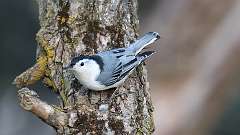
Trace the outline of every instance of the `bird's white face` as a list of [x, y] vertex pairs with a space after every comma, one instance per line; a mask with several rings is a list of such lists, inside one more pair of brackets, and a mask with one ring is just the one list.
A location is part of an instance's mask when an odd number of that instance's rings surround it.
[[86, 83], [90, 81], [96, 80], [96, 79], [100, 73], [101, 72], [100, 69], [99, 65], [93, 60], [91, 59], [83, 59], [81, 60], [75, 64], [72, 68], [74, 74], [77, 79], [84, 84], [85, 83]]
[[72, 69], [80, 74], [85, 73], [90, 71], [87, 70], [90, 70], [93, 65], [94, 67], [94, 62], [92, 60], [86, 59], [82, 59], [84, 60], [81, 60], [75, 64], [72, 68]]

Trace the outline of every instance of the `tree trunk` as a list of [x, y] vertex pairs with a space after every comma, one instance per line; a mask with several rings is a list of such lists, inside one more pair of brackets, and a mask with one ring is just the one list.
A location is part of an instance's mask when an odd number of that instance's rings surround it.
[[[18, 87], [22, 88], [18, 93], [21, 106], [26, 110], [30, 111], [40, 118], [45, 122], [55, 128], [58, 134], [116, 134], [151, 134], [154, 130], [153, 115], [152, 117], [153, 108], [149, 93], [149, 84], [147, 80], [147, 75], [145, 67], [141, 65], [137, 69], [126, 81], [123, 85], [115, 89], [98, 92], [92, 91], [82, 87], [73, 75], [63, 70], [63, 67], [69, 64], [71, 58], [80, 54], [89, 55], [102, 51], [125, 46], [136, 39], [139, 25], [137, 13], [137, 0], [114, 0], [110, 1], [98, 0], [70, 0], [66, 1], [62, 0], [38, 0], [39, 8], [39, 18], [41, 28], [37, 34], [37, 40], [39, 44], [37, 51], [37, 61], [35, 65], [17, 77], [14, 82]], [[35, 83], [38, 79], [42, 79], [44, 84], [58, 93], [61, 99], [61, 105], [58, 107], [49, 105], [41, 100], [34, 91], [22, 87]]]

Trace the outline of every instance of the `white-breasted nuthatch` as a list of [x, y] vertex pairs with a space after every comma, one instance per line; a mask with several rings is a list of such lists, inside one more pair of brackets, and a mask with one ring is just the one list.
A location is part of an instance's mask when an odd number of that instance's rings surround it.
[[138, 39], [128, 47], [124, 48], [119, 48], [107, 51], [97, 53], [97, 54], [89, 56], [85, 55], [81, 55], [72, 59], [70, 65], [64, 69], [68, 69], [73, 72], [74, 75], [82, 85], [92, 90], [98, 91], [113, 88], [118, 86], [123, 83], [133, 70], [142, 62], [152, 55], [155, 51], [147, 51], [140, 53], [143, 48], [152, 43], [156, 40], [160, 38], [159, 34], [155, 32], [149, 32], [145, 34], [145, 35]]

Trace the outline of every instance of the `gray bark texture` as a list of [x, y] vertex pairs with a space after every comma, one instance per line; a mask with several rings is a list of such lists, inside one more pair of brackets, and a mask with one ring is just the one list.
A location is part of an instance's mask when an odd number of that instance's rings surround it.
[[[143, 65], [139, 66], [136, 70], [123, 85], [117, 88], [100, 92], [92, 91], [82, 87], [76, 79], [69, 73], [63, 70], [63, 67], [68, 65], [72, 57], [82, 54], [89, 55], [102, 51], [127, 46], [136, 39], [139, 27], [139, 22], [137, 14], [137, 0], [70, 0], [66, 1], [62, 0], [38, 0], [39, 8], [39, 18], [41, 28], [37, 34], [37, 39], [38, 43], [36, 64], [20, 75], [14, 80], [14, 84], [19, 88], [18, 94], [21, 106], [26, 110], [30, 111], [45, 122], [56, 129], [57, 134], [61, 135], [65, 134], [90, 135], [94, 134], [99, 135], [150, 135], [154, 130], [153, 115], [152, 117], [153, 108], [149, 92], [149, 84], [147, 80], [147, 71]], [[33, 84], [42, 78], [44, 84], [59, 94], [61, 101], [59, 106], [49, 105], [41, 100], [35, 91], [29, 90], [26, 86]]]

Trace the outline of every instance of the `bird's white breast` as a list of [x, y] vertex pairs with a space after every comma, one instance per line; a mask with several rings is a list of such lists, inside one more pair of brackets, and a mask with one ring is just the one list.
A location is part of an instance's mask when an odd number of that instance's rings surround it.
[[84, 79], [89, 81], [86, 81], [82, 82], [83, 85], [92, 90], [96, 90], [96, 91], [100, 90], [104, 90], [105, 88], [106, 87], [98, 82], [98, 81], [90, 79]]
[[75, 76], [79, 81], [81, 84], [92, 90], [102, 90], [106, 87], [105, 86], [101, 84], [97, 81], [96, 82], [98, 75], [99, 77], [100, 71], [101, 73], [99, 66], [97, 64], [93, 64], [88, 70], [84, 70], [86, 71], [79, 73], [76, 69], [74, 72]]

